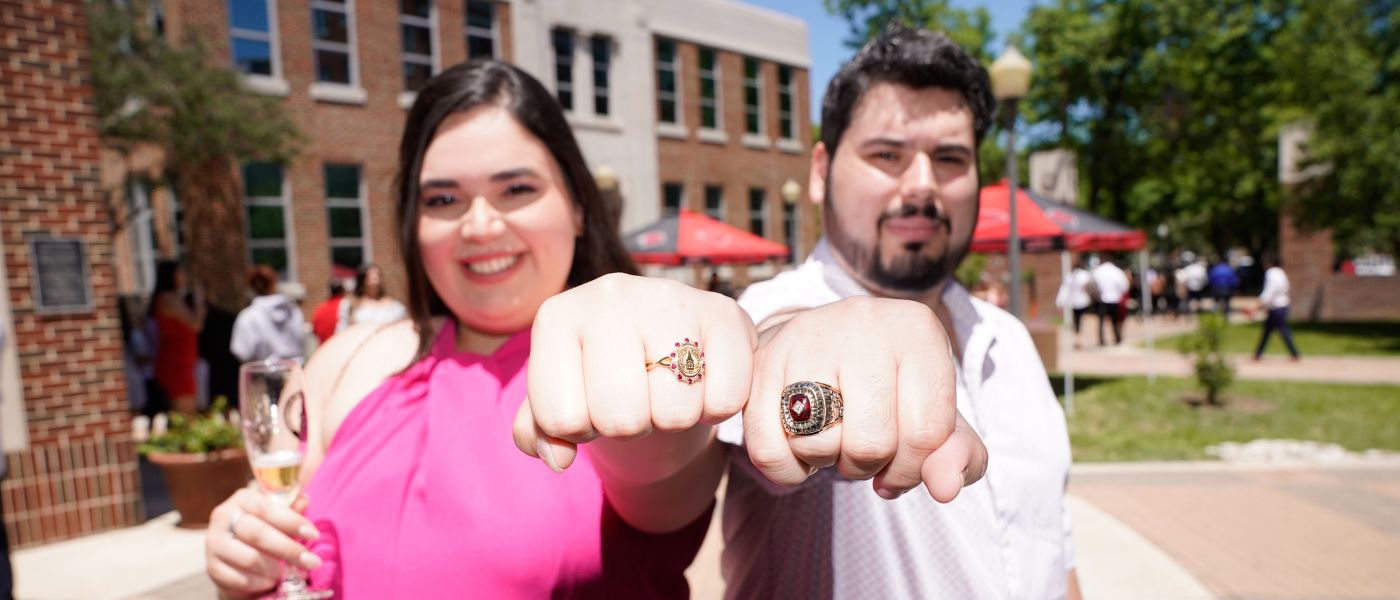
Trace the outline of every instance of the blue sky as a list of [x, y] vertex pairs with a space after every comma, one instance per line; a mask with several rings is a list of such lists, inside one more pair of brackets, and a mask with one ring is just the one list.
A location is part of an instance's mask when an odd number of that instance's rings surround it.
[[[853, 52], [844, 45], [848, 30], [846, 23], [839, 18], [828, 14], [824, 9], [822, 0], [742, 0], [747, 3], [804, 19], [808, 24], [811, 61], [811, 115], [814, 122], [820, 121], [820, 101], [828, 82], [839, 66], [847, 60]], [[992, 17], [992, 24], [999, 37], [998, 43], [992, 46], [998, 49], [1008, 33], [1017, 30], [1035, 0], [954, 0], [953, 5], [966, 8], [986, 6]]]

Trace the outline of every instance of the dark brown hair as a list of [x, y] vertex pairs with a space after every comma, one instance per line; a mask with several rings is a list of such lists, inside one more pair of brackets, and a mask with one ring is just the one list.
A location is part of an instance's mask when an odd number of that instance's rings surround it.
[[430, 319], [451, 314], [428, 280], [419, 248], [417, 229], [419, 214], [419, 178], [424, 154], [442, 122], [451, 115], [487, 105], [501, 107], [544, 145], [559, 165], [572, 200], [582, 213], [583, 232], [575, 241], [574, 256], [566, 286], [574, 287], [611, 272], [638, 273], [615, 228], [610, 225], [607, 209], [565, 117], [554, 97], [533, 77], [514, 66], [494, 60], [475, 60], [457, 65], [432, 78], [418, 94], [406, 120], [401, 146], [397, 185], [400, 249], [408, 281], [408, 311], [420, 336], [415, 362], [431, 349]]
[[255, 264], [247, 270], [247, 282], [257, 296], [269, 295], [276, 291], [276, 287], [278, 282], [278, 274], [271, 266], [264, 264]]

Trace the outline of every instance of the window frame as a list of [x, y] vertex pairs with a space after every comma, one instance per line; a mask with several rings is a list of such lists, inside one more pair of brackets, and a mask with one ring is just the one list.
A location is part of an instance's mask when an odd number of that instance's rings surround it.
[[[594, 34], [589, 36], [590, 70], [592, 77], [592, 109], [595, 116], [605, 118], [612, 118], [613, 113], [612, 106], [611, 84], [614, 80], [613, 73], [613, 59], [615, 44], [612, 37], [602, 34]], [[599, 86], [599, 42], [603, 46], [605, 58], [602, 62], [602, 72], [608, 85]], [[599, 99], [606, 104], [604, 111], [599, 111]]]
[[[674, 39], [656, 36], [653, 46], [654, 77], [656, 78], [656, 86], [657, 110], [656, 119], [658, 124], [683, 127], [685, 122], [684, 113], [682, 74], [683, 70], [680, 58], [679, 42]], [[674, 112], [675, 120], [667, 121], [662, 118], [661, 102], [667, 101], [661, 88], [661, 80], [660, 73], [664, 64], [672, 74], [673, 89], [669, 94], [669, 100], [674, 106]], [[661, 62], [659, 48], [662, 43], [670, 44], [671, 48], [671, 60], [667, 63]]]
[[[278, 19], [278, 0], [249, 0], [262, 2], [267, 13], [268, 31], [265, 32], [234, 27], [232, 19], [232, 3], [240, 0], [225, 0], [225, 8], [228, 21], [230, 62], [232, 69], [246, 79], [269, 82], [283, 82], [283, 67], [280, 55], [280, 35]], [[235, 50], [236, 41], [240, 39], [268, 43], [271, 73], [267, 74], [246, 72], [239, 67]]]
[[[552, 74], [555, 86], [555, 96], [560, 105], [567, 114], [574, 114], [576, 101], [574, 83], [576, 79], [575, 75], [577, 47], [577, 31], [566, 27], [556, 26], [550, 29], [550, 41]], [[558, 79], [562, 68], [566, 63], [570, 81], [565, 82]], [[562, 53], [558, 43], [561, 40], [568, 40], [569, 44], [568, 51]], [[565, 103], [563, 95], [567, 90], [569, 101]]]
[[[311, 0], [308, 5], [312, 12], [311, 21], [312, 26], [311, 33], [312, 73], [313, 85], [352, 88], [361, 88], [361, 81], [358, 69], [359, 63], [358, 59], [355, 6], [355, 0], [346, 0], [342, 3], [333, 2], [326, 0]], [[343, 13], [346, 19], [346, 42], [332, 42], [317, 39], [314, 32], [316, 10]], [[343, 52], [347, 55], [348, 82], [326, 81], [319, 79], [319, 62], [318, 51]]]
[[[417, 90], [412, 90], [407, 87], [407, 74], [405, 62], [429, 66], [430, 77], [438, 74], [441, 69], [441, 59], [440, 44], [438, 38], [438, 0], [429, 0], [429, 16], [425, 18], [414, 15], [408, 15], [400, 11], [398, 20], [400, 37], [400, 43], [401, 91], [416, 94]], [[403, 48], [404, 34], [403, 30], [405, 26], [427, 28], [430, 46], [428, 55], [409, 52]]]
[[[778, 65], [778, 82], [777, 80], [779, 98], [778, 105], [778, 138], [782, 140], [799, 140], [796, 121], [796, 69], [786, 65]], [[788, 100], [788, 109], [785, 113], [782, 106], [782, 101], [785, 96]], [[786, 123], [790, 135], [785, 135], [783, 130]], [[787, 73], [787, 84], [783, 83], [783, 74]]]
[[[704, 214], [709, 217], [723, 223], [727, 223], [725, 206], [724, 189], [724, 185], [713, 185], [707, 184], [704, 188]], [[711, 190], [717, 191], [718, 204], [716, 208], [717, 215], [711, 212]]]
[[[719, 59], [719, 53], [716, 49], [703, 46], [697, 46], [697, 75], [700, 116], [699, 128], [706, 130], [721, 131], [725, 130], [722, 101], [722, 70]], [[704, 111], [707, 106], [707, 99], [704, 94], [704, 84], [706, 77], [706, 70], [703, 65], [703, 53], [710, 53], [712, 57], [712, 67], [709, 71], [709, 75], [713, 82], [714, 96], [708, 99], [708, 103], [714, 112], [714, 124], [708, 126], [705, 122]]]
[[[248, 265], [253, 265], [253, 250], [283, 248], [287, 257], [286, 273], [281, 274], [284, 281], [293, 282], [297, 281], [294, 215], [291, 209], [290, 182], [288, 175], [288, 165], [274, 162], [253, 161], [242, 165], [243, 169], [252, 164], [275, 164], [280, 171], [280, 196], [249, 196], [246, 172], [240, 173], [240, 182], [243, 187], [245, 257]], [[283, 235], [280, 241], [269, 239], [252, 239], [251, 234], [251, 220], [249, 216], [250, 209], [255, 206], [274, 206], [283, 210]]]
[[[358, 247], [363, 258], [362, 263], [367, 264], [371, 262], [372, 251], [367, 197], [367, 187], [364, 175], [364, 166], [360, 164], [329, 161], [322, 163], [323, 193], [326, 203], [327, 217], [326, 235], [330, 253], [328, 257], [334, 267], [334, 252], [337, 248]], [[356, 198], [330, 197], [328, 169], [333, 167], [353, 167], [356, 171]], [[354, 208], [358, 211], [360, 224], [360, 236], [356, 238], [332, 237], [330, 213], [333, 209]], [[357, 269], [364, 264], [352, 266]]]
[[[678, 216], [685, 206], [685, 184], [678, 182], [662, 182], [661, 217]], [[672, 189], [677, 190], [677, 202], [674, 211], [669, 210], [669, 196], [668, 192]]]
[[[749, 211], [749, 231], [752, 233], [761, 237], [766, 237], [767, 227], [766, 209], [767, 203], [767, 189], [760, 187], [751, 187], [748, 189]], [[754, 227], [756, 223], [758, 227], [756, 231]]]
[[[763, 64], [761, 60], [748, 56], [744, 56], [744, 71], [743, 75], [745, 96], [745, 135], [754, 136], [765, 136], [764, 108], [763, 95], [764, 91], [763, 80]], [[757, 131], [750, 131], [748, 124], [751, 109], [754, 113], [754, 120], [757, 126]], [[748, 91], [751, 85], [755, 91], [756, 103], [751, 106], [748, 101]], [[752, 79], [748, 76], [748, 68], [750, 61], [754, 66], [754, 75]]]
[[[493, 0], [466, 0], [463, 5], [463, 18], [465, 45], [468, 59], [483, 58], [470, 54], [472, 36], [488, 38], [491, 42], [492, 54], [489, 58], [499, 58], [501, 54], [500, 37], [497, 33], [498, 28], [497, 9]], [[470, 15], [470, 7], [473, 3], [483, 5], [489, 9], [491, 26], [486, 29], [471, 25], [469, 21]]]

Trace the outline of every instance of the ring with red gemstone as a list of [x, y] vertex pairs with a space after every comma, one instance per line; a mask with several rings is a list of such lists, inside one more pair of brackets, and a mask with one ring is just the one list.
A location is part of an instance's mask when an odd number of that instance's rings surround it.
[[705, 369], [704, 354], [697, 341], [693, 341], [685, 337], [683, 342], [676, 342], [670, 355], [663, 357], [658, 360], [647, 362], [646, 367], [648, 371], [658, 366], [670, 368], [677, 381], [693, 384], [703, 379]]
[[840, 422], [843, 415], [843, 402], [841, 392], [833, 386], [815, 381], [800, 381], [783, 387], [781, 398], [781, 410], [784, 429], [791, 435], [814, 435]]

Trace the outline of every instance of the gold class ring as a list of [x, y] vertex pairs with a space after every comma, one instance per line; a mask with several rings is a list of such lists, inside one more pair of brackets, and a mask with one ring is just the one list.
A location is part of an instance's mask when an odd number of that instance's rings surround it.
[[783, 387], [780, 406], [784, 429], [790, 434], [799, 436], [816, 434], [840, 422], [843, 415], [843, 401], [840, 391], [833, 386], [815, 381], [799, 381]]
[[655, 361], [650, 361], [646, 363], [647, 372], [659, 366], [669, 368], [676, 377], [676, 381], [683, 381], [688, 384], [694, 384], [703, 378], [705, 370], [704, 354], [697, 341], [692, 341], [686, 337], [683, 342], [676, 342], [673, 350], [669, 356], [665, 356]]

